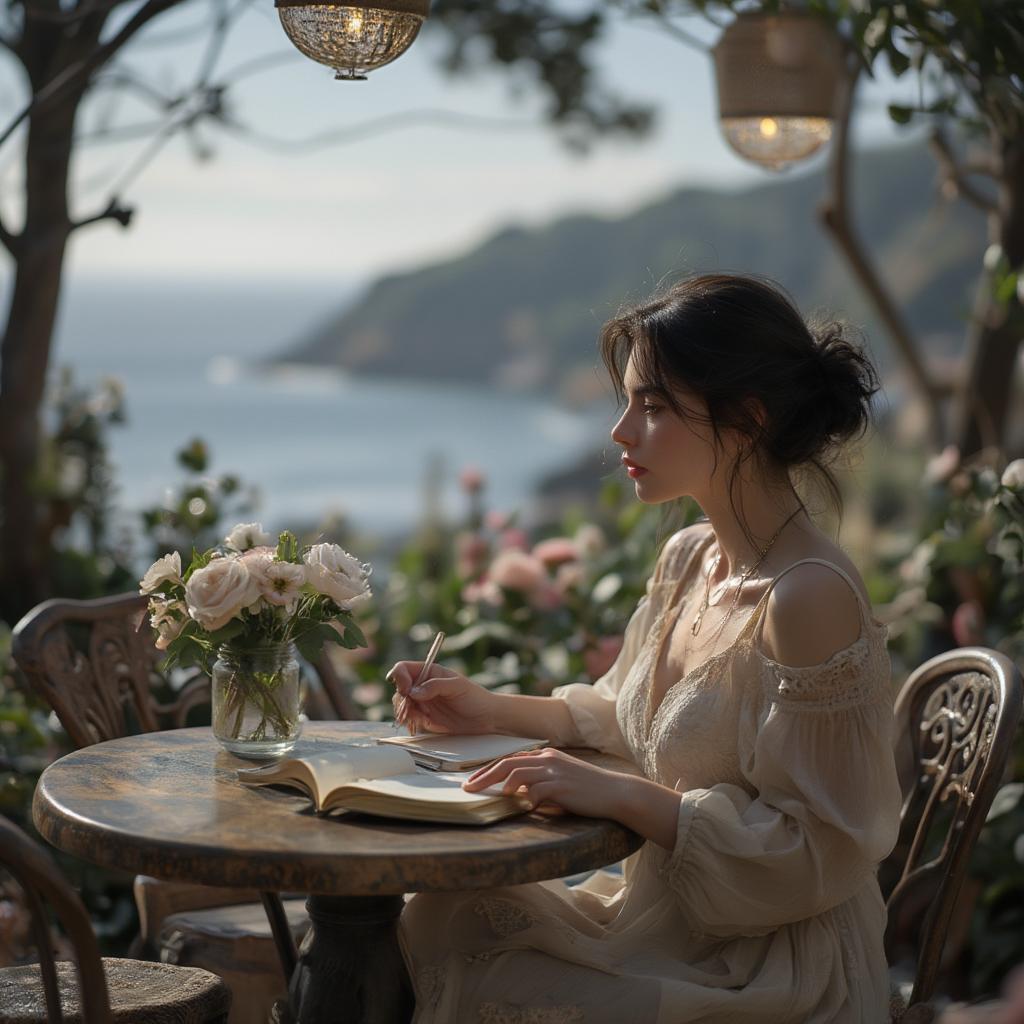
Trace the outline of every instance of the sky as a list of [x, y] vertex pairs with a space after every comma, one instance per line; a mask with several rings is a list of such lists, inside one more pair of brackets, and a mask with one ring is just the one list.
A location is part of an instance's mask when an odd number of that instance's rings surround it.
[[[360, 83], [335, 82], [332, 72], [297, 53], [286, 38], [270, 0], [247, 4], [218, 59], [216, 78], [234, 81], [229, 97], [232, 114], [267, 141], [209, 130], [201, 132], [212, 156], [200, 161], [184, 136], [170, 138], [138, 177], [130, 170], [152, 141], [83, 145], [76, 156], [72, 202], [77, 218], [105, 207], [113, 182], [130, 178], [119, 198], [137, 210], [129, 230], [107, 221], [74, 235], [67, 270], [74, 279], [153, 277], [345, 284], [463, 252], [508, 223], [540, 224], [572, 209], [623, 213], [684, 184], [711, 184], [729, 188], [765, 181], [767, 173], [743, 162], [730, 151], [719, 134], [711, 62], [707, 54], [671, 38], [651, 20], [620, 17], [598, 53], [602, 79], [629, 97], [656, 103], [659, 127], [646, 139], [599, 141], [587, 158], [571, 154], [544, 122], [539, 96], [496, 71], [455, 79], [438, 70], [439, 44], [427, 28], [404, 56]], [[214, 8], [204, 0], [192, 0], [152, 23], [125, 53], [124, 66], [167, 92], [192, 80], [205, 52], [203, 33]], [[859, 145], [875, 144], [899, 137], [884, 109], [909, 84], [884, 78], [861, 89], [854, 132]], [[122, 91], [106, 90], [80, 118], [79, 130], [90, 132], [107, 116], [117, 125], [150, 121], [153, 109]], [[0, 210], [17, 226], [18, 137], [0, 149]], [[23, 97], [9, 65], [0, 65], [0, 119], [13, 114]], [[396, 122], [402, 127], [320, 147], [307, 143], [313, 137]], [[720, 30], [694, 15], [682, 24], [711, 45]], [[276, 54], [281, 62], [237, 79], [236, 70]], [[471, 127], [442, 122], [425, 110], [470, 119]]]

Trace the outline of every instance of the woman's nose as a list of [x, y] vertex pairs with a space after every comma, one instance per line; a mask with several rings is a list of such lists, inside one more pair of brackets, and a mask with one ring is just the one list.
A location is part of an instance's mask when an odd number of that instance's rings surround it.
[[611, 430], [611, 438], [613, 442], [625, 448], [634, 446], [635, 442], [634, 432], [630, 427], [628, 423], [628, 412], [624, 412]]

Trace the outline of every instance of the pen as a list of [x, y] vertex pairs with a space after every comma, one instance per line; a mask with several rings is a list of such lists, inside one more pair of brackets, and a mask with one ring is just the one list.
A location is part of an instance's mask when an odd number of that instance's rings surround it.
[[[413, 682], [413, 686], [418, 685], [421, 681], [426, 679], [445, 639], [445, 633], [442, 631], [438, 631], [427, 654], [420, 671]], [[407, 706], [407, 702], [408, 698], [403, 696], [400, 713], [404, 716]]]

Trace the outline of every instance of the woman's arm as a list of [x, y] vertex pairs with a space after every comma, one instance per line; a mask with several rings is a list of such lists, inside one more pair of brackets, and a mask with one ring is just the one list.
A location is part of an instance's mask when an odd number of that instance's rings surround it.
[[555, 746], [571, 745], [574, 730], [573, 719], [568, 706], [564, 700], [548, 697], [493, 693], [494, 732], [546, 739]]
[[[602, 768], [560, 751], [550, 749], [513, 755], [477, 771], [462, 786], [471, 791], [500, 784], [504, 792], [509, 793], [525, 788], [534, 807], [544, 803], [552, 803], [568, 812], [586, 816], [612, 819], [671, 851], [675, 843], [680, 799], [680, 792], [643, 778]], [[547, 700], [547, 698], [525, 698], [529, 700]]]

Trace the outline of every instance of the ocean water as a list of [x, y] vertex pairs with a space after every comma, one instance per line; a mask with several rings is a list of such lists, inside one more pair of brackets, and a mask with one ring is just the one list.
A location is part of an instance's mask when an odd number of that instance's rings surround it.
[[361, 530], [382, 535], [404, 532], [417, 524], [424, 509], [424, 483], [431, 466], [440, 467], [439, 499], [442, 512], [457, 517], [463, 508], [456, 478], [463, 467], [477, 466], [487, 478], [487, 506], [509, 511], [526, 506], [537, 479], [605, 441], [613, 419], [612, 406], [580, 413], [537, 398], [504, 394], [487, 388], [360, 378], [318, 369], [263, 370], [263, 358], [281, 351], [352, 296], [352, 287], [188, 283], [71, 280], [63, 296], [51, 367], [70, 366], [81, 384], [116, 375], [125, 386], [128, 423], [110, 430], [111, 453], [119, 483], [118, 505], [128, 513], [163, 500], [169, 487], [185, 478], [173, 455], [194, 436], [204, 439], [211, 449], [211, 473], [231, 472], [260, 488], [259, 516], [270, 530], [319, 522], [339, 512]]

